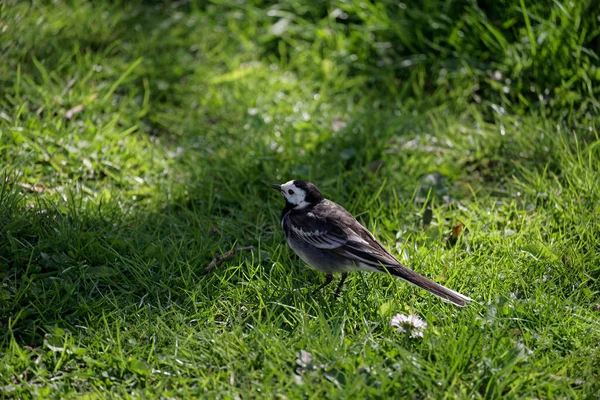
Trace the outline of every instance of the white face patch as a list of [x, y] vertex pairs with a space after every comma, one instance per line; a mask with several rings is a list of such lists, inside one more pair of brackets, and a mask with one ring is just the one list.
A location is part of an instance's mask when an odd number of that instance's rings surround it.
[[281, 193], [290, 204], [295, 205], [294, 209], [301, 209], [311, 204], [305, 201], [306, 193], [304, 190], [294, 185], [294, 181], [290, 181], [281, 185]]

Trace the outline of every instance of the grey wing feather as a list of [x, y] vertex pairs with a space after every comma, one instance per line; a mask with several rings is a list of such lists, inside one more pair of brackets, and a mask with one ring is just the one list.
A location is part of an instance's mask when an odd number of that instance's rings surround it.
[[315, 247], [322, 249], [333, 249], [338, 248], [347, 243], [348, 239], [346, 234], [338, 225], [329, 223], [326, 219], [318, 217], [312, 213], [289, 215], [286, 227], [286, 234], [293, 235]]
[[326, 231], [316, 230], [303, 230], [302, 228], [292, 224], [290, 225], [290, 229], [294, 235], [315, 247], [323, 249], [333, 249], [341, 247], [346, 243], [347, 239], [342, 236]]
[[342, 207], [335, 203], [326, 200], [314, 210], [321, 215], [327, 215], [326, 222], [326, 226], [334, 226], [345, 236], [346, 240], [339, 246], [330, 248], [337, 253], [348, 258], [371, 266], [377, 269], [381, 269], [381, 265], [395, 266], [400, 264], [393, 255], [388, 252], [373, 236], [368, 230], [364, 227], [347, 211]]
[[288, 214], [285, 226], [286, 234], [291, 235], [317, 248], [330, 250], [348, 259], [371, 266], [376, 269], [381, 269], [381, 265], [399, 265], [398, 261], [347, 211], [335, 203], [326, 200], [316, 206], [312, 212], [302, 213], [292, 213]]

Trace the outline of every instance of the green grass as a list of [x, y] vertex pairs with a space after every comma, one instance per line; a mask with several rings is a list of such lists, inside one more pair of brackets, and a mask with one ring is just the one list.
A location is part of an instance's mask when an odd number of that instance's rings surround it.
[[[20, 398], [192, 397], [245, 398], [592, 398], [600, 397], [600, 174], [598, 25], [593, 1], [555, 2], [508, 0], [488, 4], [435, 0], [416, 3], [341, 1], [240, 2], [224, 0], [211, 2], [4, 2], [0, 12], [0, 396]], [[278, 220], [283, 200], [262, 184], [296, 178], [311, 179], [328, 197], [350, 210], [405, 263], [426, 275], [473, 298], [477, 303], [462, 310], [385, 275], [353, 274], [338, 302], [331, 287], [312, 297], [310, 292], [324, 277], [306, 267], [285, 244]], [[409, 339], [388, 325], [394, 313], [417, 314], [429, 323], [423, 339]], [[240, 253], [206, 275], [203, 271], [215, 255], [240, 246], [254, 246], [254, 251]], [[453, 247], [448, 241], [449, 232], [460, 220], [466, 228]], [[297, 355], [304, 349], [314, 360], [303, 366]], [[422, 225], [428, 207], [434, 214], [428, 228]]]

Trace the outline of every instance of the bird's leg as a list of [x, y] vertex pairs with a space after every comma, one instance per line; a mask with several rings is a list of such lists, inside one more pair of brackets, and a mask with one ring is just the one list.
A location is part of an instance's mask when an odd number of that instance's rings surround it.
[[349, 273], [346, 272], [342, 273], [341, 279], [337, 287], [335, 292], [335, 296], [336, 298], [340, 296], [339, 295], [343, 286], [344, 282], [348, 276], [348, 274]]
[[322, 289], [329, 284], [330, 284], [333, 278], [333, 275], [331, 274], [326, 274], [326, 279], [324, 283], [322, 284], [311, 293], [314, 294]]

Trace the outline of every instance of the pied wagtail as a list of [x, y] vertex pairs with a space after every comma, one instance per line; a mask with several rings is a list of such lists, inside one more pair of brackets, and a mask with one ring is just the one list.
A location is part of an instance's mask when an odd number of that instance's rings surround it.
[[466, 306], [471, 299], [432, 281], [409, 269], [400, 262], [377, 241], [372, 234], [341, 206], [329, 200], [325, 199], [314, 184], [301, 180], [293, 180], [281, 185], [275, 184], [268, 185], [279, 191], [285, 199], [285, 206], [281, 215], [281, 224], [288, 244], [301, 259], [313, 268], [326, 274], [326, 281], [315, 290], [315, 292], [330, 284], [334, 273], [342, 273], [341, 280], [335, 292], [338, 296], [349, 271], [358, 270], [373, 272], [388, 273], [430, 292], [443, 299], [459, 306]]

